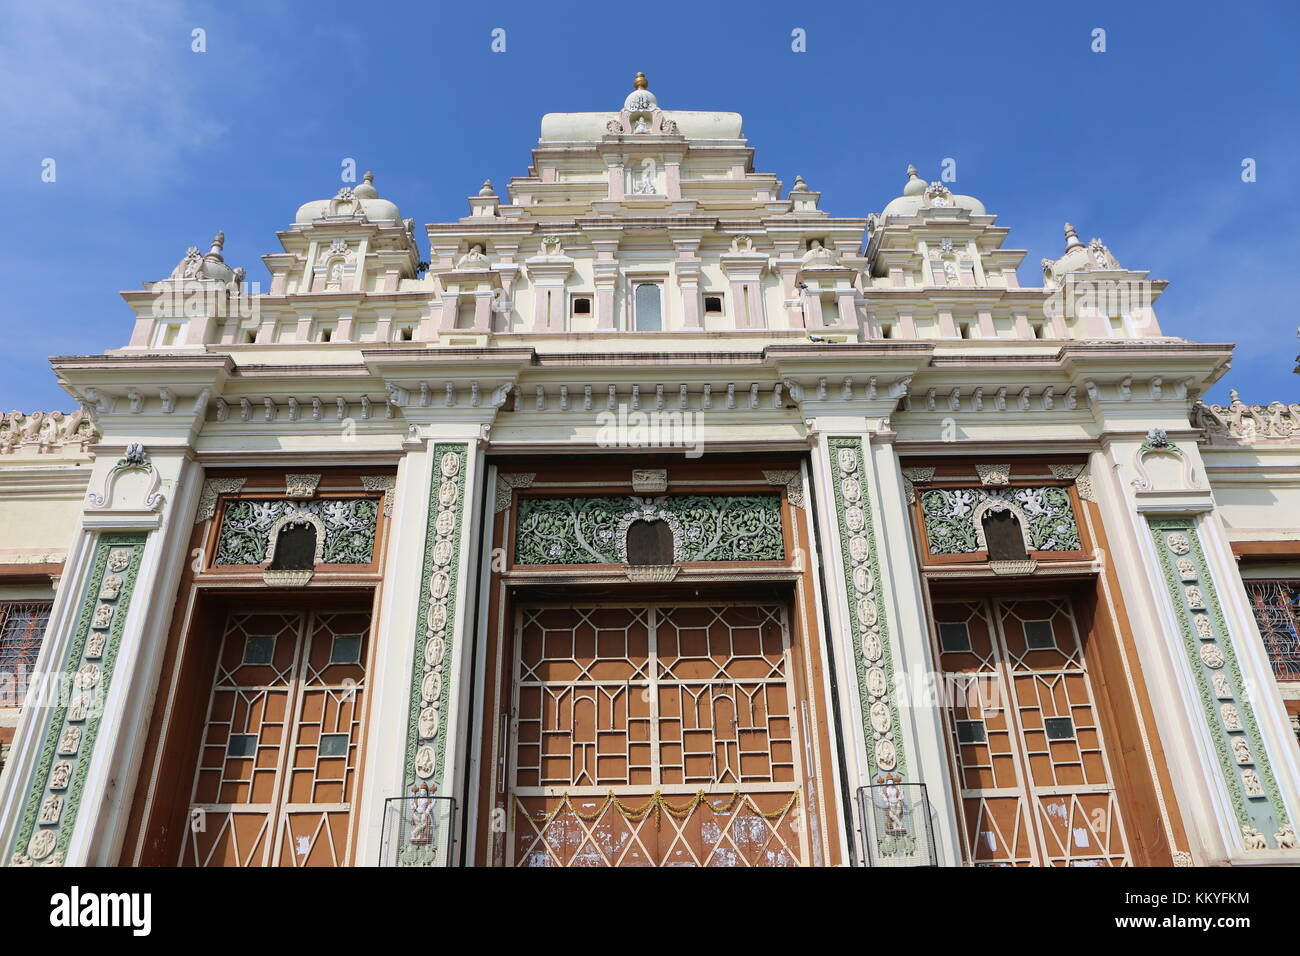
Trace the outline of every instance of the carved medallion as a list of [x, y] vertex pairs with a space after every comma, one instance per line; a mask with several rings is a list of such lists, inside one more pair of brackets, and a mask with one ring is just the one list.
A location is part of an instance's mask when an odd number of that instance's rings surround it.
[[1185, 555], [1189, 553], [1190, 549], [1190, 542], [1186, 535], [1179, 532], [1175, 532], [1167, 535], [1166, 540], [1167, 545], [1172, 552], [1178, 555]]
[[1201, 646], [1199, 652], [1201, 659], [1206, 666], [1215, 669], [1222, 668], [1226, 662], [1222, 651], [1217, 644], [1210, 643]]

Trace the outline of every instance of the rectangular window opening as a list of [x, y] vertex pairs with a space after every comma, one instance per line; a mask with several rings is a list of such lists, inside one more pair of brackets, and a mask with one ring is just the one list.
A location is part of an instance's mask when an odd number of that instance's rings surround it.
[[971, 647], [968, 628], [966, 622], [939, 622], [938, 626], [940, 645], [941, 650], [945, 652], [959, 652], [970, 651]]

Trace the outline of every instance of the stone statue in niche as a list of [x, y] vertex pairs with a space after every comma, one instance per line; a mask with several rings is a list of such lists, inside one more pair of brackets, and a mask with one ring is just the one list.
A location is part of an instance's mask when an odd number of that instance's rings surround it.
[[483, 270], [487, 268], [489, 261], [481, 245], [475, 244], [469, 250], [457, 263], [456, 268], [460, 270]]
[[413, 844], [428, 844], [434, 841], [434, 801], [432, 796], [437, 787], [422, 781], [411, 786], [412, 800], [409, 822], [411, 827], [409, 842]]
[[824, 246], [820, 240], [814, 239], [810, 241], [808, 249], [801, 258], [801, 262], [805, 267], [832, 266], [838, 264], [835, 254]]
[[905, 805], [904, 794], [900, 785], [902, 777], [891, 773], [877, 778], [877, 782], [882, 785], [881, 791], [884, 804], [884, 830], [888, 836], [906, 836], [908, 832], [905, 820]]
[[656, 166], [653, 158], [647, 158], [642, 161], [642, 166], [640, 174], [634, 178], [631, 191], [632, 195], [656, 195], [658, 191]]

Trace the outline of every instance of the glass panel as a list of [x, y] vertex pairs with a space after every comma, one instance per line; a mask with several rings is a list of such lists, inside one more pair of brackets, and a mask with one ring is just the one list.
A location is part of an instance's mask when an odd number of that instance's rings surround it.
[[250, 757], [255, 754], [258, 736], [254, 734], [232, 734], [228, 741], [227, 752], [227, 757]]
[[1048, 740], [1068, 740], [1074, 738], [1074, 728], [1072, 719], [1067, 717], [1044, 718], [1044, 726]]
[[1051, 622], [1047, 620], [1028, 620], [1023, 622], [1026, 644], [1027, 648], [1033, 650], [1051, 649], [1056, 647], [1054, 635]]
[[958, 741], [963, 744], [972, 744], [985, 743], [987, 739], [987, 733], [983, 721], [974, 721], [964, 720], [957, 722], [956, 727]]
[[360, 663], [361, 635], [339, 635], [334, 637], [330, 662], [333, 664], [353, 664]]
[[349, 735], [341, 734], [323, 734], [320, 739], [319, 750], [319, 755], [323, 757], [337, 757], [346, 756], [349, 742]]
[[244, 664], [261, 665], [271, 664], [273, 662], [276, 638], [272, 636], [248, 636], [246, 640], [242, 660]]
[[662, 331], [661, 300], [661, 294], [660, 285], [653, 283], [643, 283], [636, 286], [634, 307], [635, 311], [636, 331]]
[[940, 622], [938, 626], [941, 650], [946, 652], [967, 651], [971, 650], [969, 634], [965, 622]]

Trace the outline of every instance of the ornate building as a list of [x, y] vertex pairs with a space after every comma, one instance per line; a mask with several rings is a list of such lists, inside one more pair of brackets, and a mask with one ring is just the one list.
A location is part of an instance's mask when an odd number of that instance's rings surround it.
[[469, 196], [466, 218], [427, 226], [428, 262], [422, 262], [413, 221], [365, 181], [301, 206], [265, 262], [271, 285], [262, 293], [224, 261], [221, 233], [206, 254], [192, 247], [165, 279], [123, 294], [136, 323], [121, 349], [51, 360], [75, 413], [10, 413], [0, 425], [0, 739], [10, 741], [0, 786], [0, 848], [8, 865], [1150, 865], [1299, 863], [1300, 759], [1293, 722], [1300, 711], [1300, 405], [1205, 407], [1196, 398], [1227, 371], [1232, 349], [1164, 333], [1153, 308], [1164, 286], [1067, 226], [1063, 255], [1043, 262], [1043, 285], [1019, 286], [1020, 252], [981, 202], [909, 171], [900, 195], [869, 216], [832, 217], [808, 183], [758, 172], [738, 114], [662, 110], [641, 75], [620, 111], [545, 115], [527, 174]]

